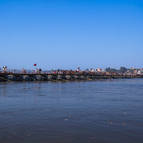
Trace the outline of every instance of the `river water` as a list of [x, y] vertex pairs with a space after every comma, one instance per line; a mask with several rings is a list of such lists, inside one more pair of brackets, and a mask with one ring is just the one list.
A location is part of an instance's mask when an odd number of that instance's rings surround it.
[[101, 81], [79, 82], [18, 82], [0, 83], [0, 143], [143, 143], [143, 79], [121, 79], [119, 80], [105, 80]]

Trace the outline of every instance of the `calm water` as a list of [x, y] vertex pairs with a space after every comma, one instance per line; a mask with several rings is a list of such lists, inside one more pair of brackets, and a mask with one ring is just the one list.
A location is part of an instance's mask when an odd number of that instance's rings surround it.
[[0, 143], [143, 143], [143, 79], [130, 79], [128, 80], [121, 80], [86, 82], [67, 82], [63, 83], [41, 82], [36, 83], [32, 82], [14, 83], [15, 82], [7, 83], [0, 83]]

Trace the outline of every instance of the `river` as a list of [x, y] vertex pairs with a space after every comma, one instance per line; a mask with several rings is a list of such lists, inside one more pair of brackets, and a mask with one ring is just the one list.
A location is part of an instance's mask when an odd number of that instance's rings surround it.
[[143, 143], [143, 79], [120, 79], [116, 80], [110, 80], [79, 82], [73, 81], [75, 82], [10, 82], [0, 83], [0, 143]]

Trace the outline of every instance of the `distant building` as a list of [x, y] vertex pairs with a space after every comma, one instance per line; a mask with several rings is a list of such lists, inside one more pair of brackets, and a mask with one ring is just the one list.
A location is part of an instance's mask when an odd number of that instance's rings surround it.
[[137, 73], [139, 75], [141, 75], [141, 70], [138, 70]]
[[23, 73], [21, 74], [26, 74], [27, 73], [25, 69], [23, 68], [21, 72]]
[[96, 69], [91, 68], [90, 71], [91, 72], [93, 72], [94, 74], [95, 70]]
[[143, 69], [139, 69], [137, 73], [139, 75], [143, 74]]
[[136, 70], [135, 68], [133, 71], [133, 74], [137, 74], [138, 72], [137, 68]]
[[104, 71], [100, 68], [97, 68], [96, 71], [97, 72], [101, 72]]
[[81, 71], [79, 66], [76, 71], [76, 72], [80, 72]]

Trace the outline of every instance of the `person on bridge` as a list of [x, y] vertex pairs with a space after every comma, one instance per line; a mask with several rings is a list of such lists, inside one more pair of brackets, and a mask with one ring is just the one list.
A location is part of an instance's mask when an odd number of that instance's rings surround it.
[[3, 72], [6, 73], [7, 71], [7, 66], [3, 66]]

